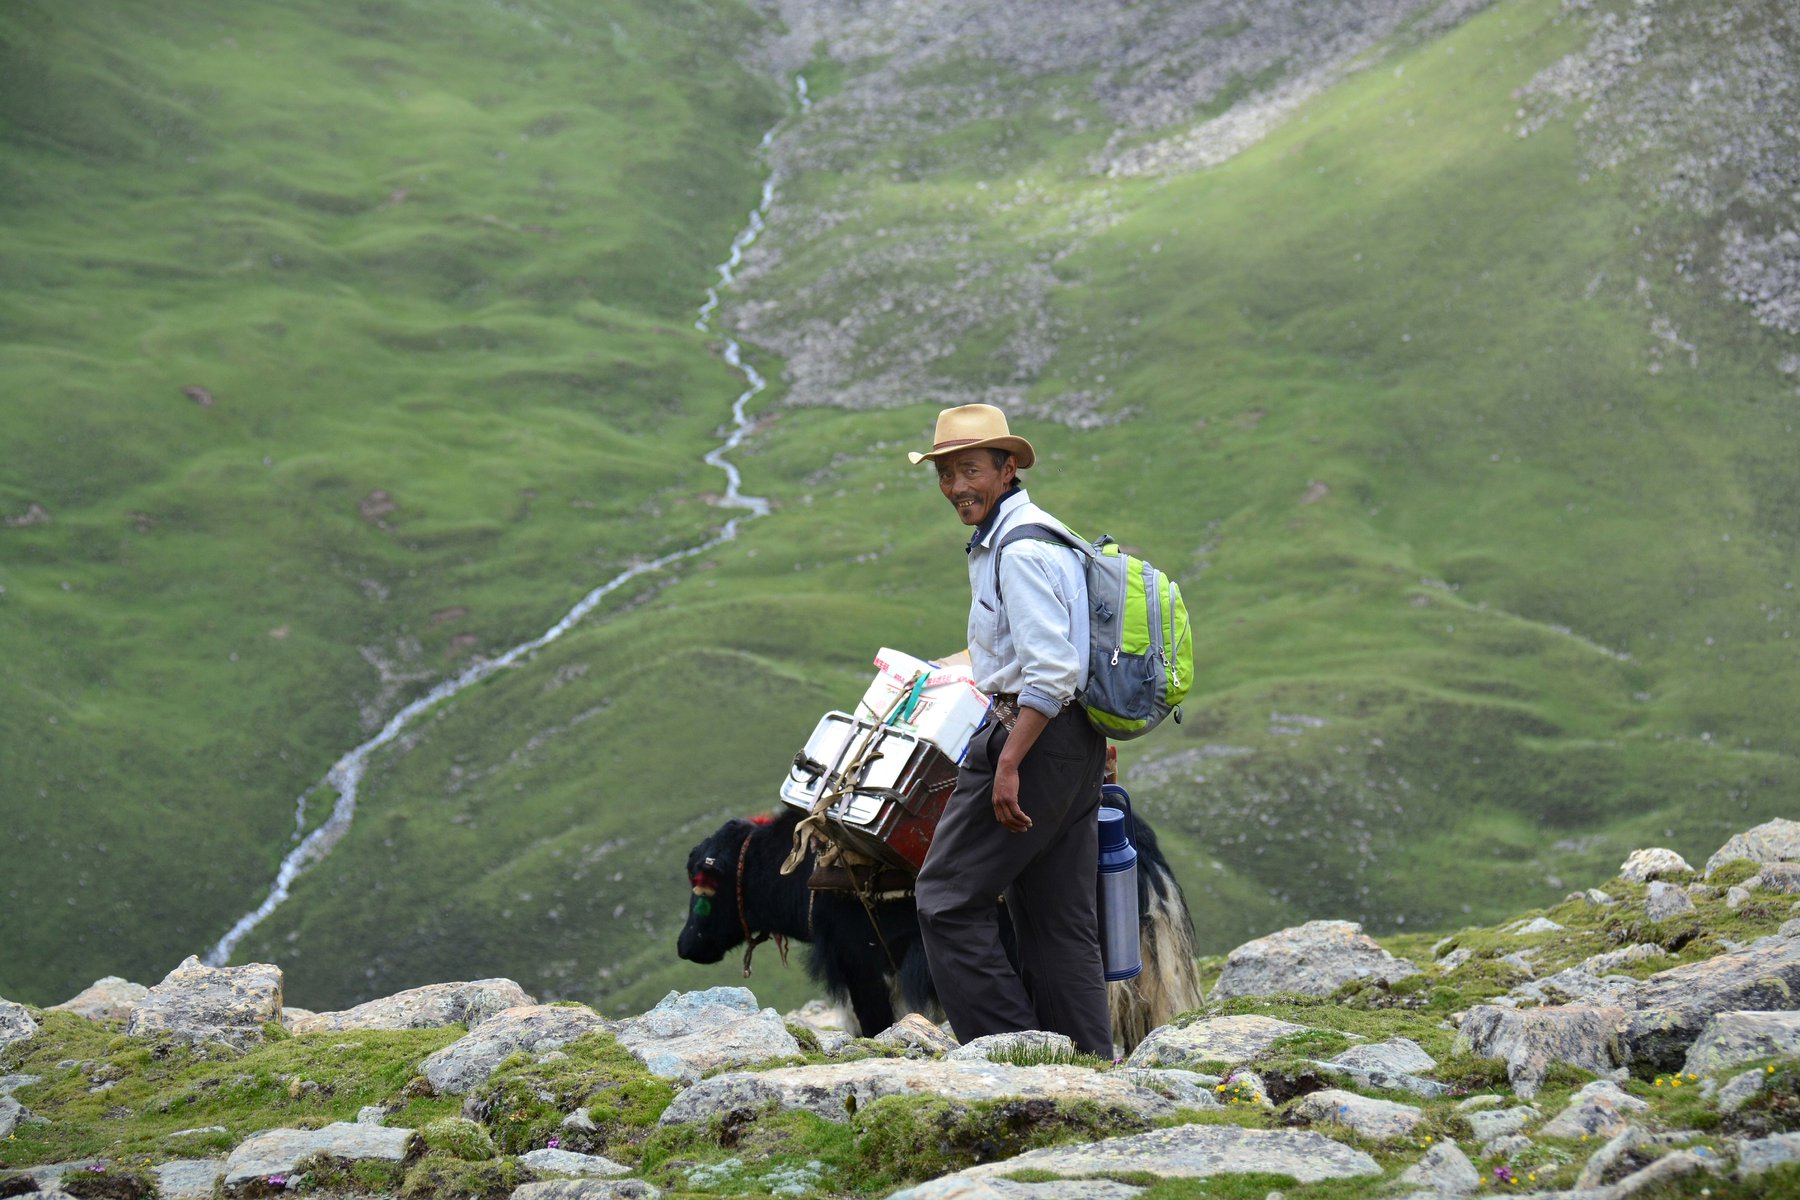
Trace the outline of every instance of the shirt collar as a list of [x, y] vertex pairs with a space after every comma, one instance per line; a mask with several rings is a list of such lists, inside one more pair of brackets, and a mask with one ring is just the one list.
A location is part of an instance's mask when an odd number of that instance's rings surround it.
[[1028, 502], [1028, 497], [1022, 485], [1016, 481], [975, 528], [965, 550], [965, 554], [971, 554], [975, 547], [986, 542], [1003, 513], [1016, 502]]

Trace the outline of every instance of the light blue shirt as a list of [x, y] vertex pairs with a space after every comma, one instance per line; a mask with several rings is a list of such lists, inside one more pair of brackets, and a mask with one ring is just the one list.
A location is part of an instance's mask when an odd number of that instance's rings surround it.
[[1021, 704], [1053, 718], [1086, 683], [1089, 630], [1084, 573], [1078, 552], [1060, 544], [1028, 537], [1012, 543], [999, 557], [1002, 576], [996, 589], [994, 548], [1011, 528], [1038, 523], [1064, 530], [1068, 527], [1031, 502], [1022, 487], [1001, 498], [996, 519], [969, 547], [968, 564], [972, 599], [968, 627], [969, 654], [976, 687], [987, 693], [1018, 693]]

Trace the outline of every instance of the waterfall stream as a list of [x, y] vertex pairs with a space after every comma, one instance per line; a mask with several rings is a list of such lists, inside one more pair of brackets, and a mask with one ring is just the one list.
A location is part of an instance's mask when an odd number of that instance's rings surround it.
[[[296, 844], [283, 859], [269, 893], [257, 908], [241, 917], [203, 957], [209, 965], [225, 965], [239, 943], [288, 898], [292, 884], [306, 869], [324, 859], [350, 828], [356, 809], [360, 783], [371, 755], [396, 740], [413, 722], [436, 705], [560, 638], [591, 612], [607, 596], [633, 580], [708, 551], [735, 538], [742, 522], [769, 514], [768, 500], [741, 493], [741, 471], [725, 457], [742, 443], [752, 428], [745, 406], [766, 387], [766, 379], [742, 358], [742, 346], [726, 333], [722, 358], [743, 376], [746, 386], [731, 406], [731, 428], [721, 445], [704, 456], [704, 462], [725, 472], [728, 487], [717, 506], [745, 510], [745, 514], [731, 517], [710, 540], [633, 566], [591, 590], [545, 632], [492, 658], [477, 662], [403, 707], [375, 735], [338, 758], [322, 779], [309, 786], [296, 800]], [[720, 303], [720, 290], [731, 284], [745, 252], [764, 229], [764, 216], [774, 199], [776, 175], [772, 169], [764, 181], [757, 206], [732, 242], [726, 260], [717, 267], [718, 282], [708, 288], [694, 327], [701, 332], [712, 332], [711, 321]], [[301, 838], [308, 800], [325, 789], [337, 793], [330, 814], [320, 826]], [[795, 77], [796, 98], [802, 114], [811, 106], [804, 77]], [[778, 122], [763, 135], [758, 152], [766, 151], [782, 124]]]

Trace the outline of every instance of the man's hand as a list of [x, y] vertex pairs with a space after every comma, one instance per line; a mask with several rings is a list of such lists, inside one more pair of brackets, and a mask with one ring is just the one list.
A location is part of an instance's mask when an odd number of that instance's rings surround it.
[[1021, 707], [996, 763], [992, 798], [996, 819], [1007, 829], [1016, 833], [1023, 833], [1032, 827], [1033, 821], [1023, 810], [1019, 801], [1019, 766], [1048, 723], [1049, 718], [1031, 707]]
[[1024, 812], [1018, 801], [1019, 780], [1017, 766], [1008, 766], [1003, 762], [996, 767], [993, 791], [993, 806], [996, 818], [1007, 829], [1016, 833], [1027, 832], [1032, 826], [1033, 822]]

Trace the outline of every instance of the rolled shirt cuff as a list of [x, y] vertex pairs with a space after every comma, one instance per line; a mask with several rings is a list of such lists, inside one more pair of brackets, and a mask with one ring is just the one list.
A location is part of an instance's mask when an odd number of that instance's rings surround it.
[[1019, 704], [1041, 713], [1052, 720], [1059, 714], [1065, 703], [1037, 690], [1027, 689], [1019, 693]]

